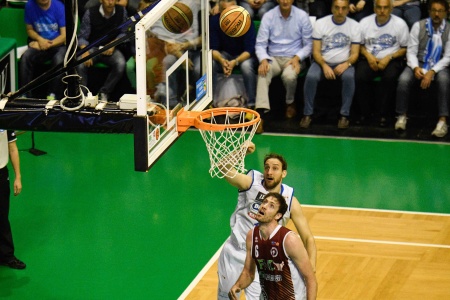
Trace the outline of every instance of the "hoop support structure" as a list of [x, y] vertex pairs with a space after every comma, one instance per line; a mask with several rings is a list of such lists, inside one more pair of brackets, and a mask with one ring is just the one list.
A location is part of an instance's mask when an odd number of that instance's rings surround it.
[[[260, 121], [260, 117], [259, 113], [253, 110], [241, 107], [221, 107], [219, 108], [214, 108], [203, 111], [186, 111], [184, 108], [179, 111], [177, 115], [177, 131], [180, 133], [184, 132], [190, 127], [196, 127], [197, 129], [215, 131], [222, 131], [228, 128], [239, 128], [254, 125]], [[243, 113], [241, 112], [250, 113], [255, 117], [250, 120], [242, 123], [232, 124], [219, 124], [204, 122], [203, 119], [209, 119], [212, 117], [235, 113]]]

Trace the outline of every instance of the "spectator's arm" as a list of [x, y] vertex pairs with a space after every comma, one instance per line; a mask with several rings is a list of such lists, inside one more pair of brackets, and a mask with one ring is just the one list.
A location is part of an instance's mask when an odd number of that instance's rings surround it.
[[303, 47], [295, 54], [300, 58], [301, 62], [311, 55], [313, 45], [312, 36], [313, 29], [311, 23], [309, 19], [309, 17], [303, 18], [303, 22], [301, 26], [302, 30], [302, 43]]
[[418, 41], [420, 27], [419, 29], [419, 22], [416, 22], [412, 27], [410, 33], [407, 50], [406, 55], [407, 60], [407, 64], [410, 68], [414, 70], [415, 68], [419, 66], [418, 56], [419, 40]]
[[60, 35], [53, 40], [52, 41], [52, 47], [56, 47], [65, 44], [66, 40], [66, 27], [61, 27], [60, 30]]
[[89, 45], [89, 38], [91, 31], [90, 16], [90, 12], [91, 11], [87, 10], [82, 19], [80, 23], [80, 28], [78, 36], [78, 44], [80, 47], [82, 49], [88, 45]]
[[270, 25], [272, 21], [264, 15], [260, 24], [260, 28], [259, 28], [256, 40], [255, 51], [257, 57], [260, 62], [264, 60], [264, 59], [271, 60], [271, 58], [268, 53], [269, 33]]
[[440, 72], [442, 70], [450, 65], [450, 39], [448, 39], [445, 45], [444, 49], [444, 53], [442, 58], [434, 65], [430, 71], [434, 71], [436, 73]]

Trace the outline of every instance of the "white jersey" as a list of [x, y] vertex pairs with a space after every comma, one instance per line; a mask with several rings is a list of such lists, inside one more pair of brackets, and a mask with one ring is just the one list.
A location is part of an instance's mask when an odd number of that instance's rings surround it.
[[[261, 172], [254, 170], [250, 170], [247, 174], [253, 178], [251, 186], [248, 190], [239, 192], [238, 201], [237, 205], [230, 219], [230, 225], [232, 230], [231, 235], [231, 240], [240, 248], [246, 250], [246, 236], [249, 230], [253, 228], [258, 223], [254, 217], [258, 211], [264, 197], [268, 192], [263, 185], [264, 176]], [[281, 225], [285, 226], [290, 218], [290, 213], [294, 189], [282, 183], [280, 193], [285, 199], [288, 205], [288, 209], [280, 222]]]
[[9, 159], [9, 143], [14, 141], [17, 139], [14, 131], [4, 130], [5, 129], [0, 129], [0, 169], [1, 169], [7, 166]]
[[364, 45], [368, 52], [375, 56], [376, 58], [381, 59], [396, 52], [401, 48], [407, 48], [409, 37], [409, 28], [405, 21], [401, 18], [394, 15], [391, 15], [387, 23], [380, 25], [376, 23], [376, 15], [373, 14], [364, 18], [360, 21], [361, 33], [361, 44]]
[[319, 19], [315, 23], [313, 33], [313, 40], [319, 40], [322, 42], [321, 47], [321, 54], [326, 63], [332, 65], [339, 64], [345, 61], [347, 61], [350, 55], [351, 44], [361, 44], [361, 36], [359, 23], [352, 19], [347, 17], [343, 23], [338, 24], [333, 21], [333, 16], [330, 15]]

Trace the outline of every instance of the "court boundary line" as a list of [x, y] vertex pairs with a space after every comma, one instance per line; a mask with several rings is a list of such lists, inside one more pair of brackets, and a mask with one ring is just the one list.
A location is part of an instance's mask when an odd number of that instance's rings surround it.
[[194, 279], [179, 297], [178, 300], [183, 300], [191, 293], [193, 289], [200, 281], [211, 267], [218, 259], [220, 255], [221, 251], [225, 244], [226, 240], [225, 241], [211, 258]]
[[450, 217], [450, 213], [446, 213], [424, 212], [411, 211], [395, 210], [382, 209], [366, 208], [349, 207], [333, 206], [320, 205], [308, 204], [301, 204], [301, 207], [316, 208], [322, 208], [338, 210], [358, 210], [362, 211], [379, 212], [397, 213], [400, 214], [409, 214], [428, 215]]
[[380, 240], [364, 239], [348, 238], [330, 237], [324, 236], [315, 236], [313, 237], [317, 240], [324, 240], [337, 241], [348, 242], [369, 243], [377, 244], [394, 245], [401, 246], [422, 247], [428, 247], [439, 248], [450, 249], [450, 245], [440, 244], [429, 244], [423, 243], [401, 242], [392, 241]]
[[[450, 245], [438, 244], [414, 243], [377, 240], [365, 239], [345, 238], [321, 236], [314, 236], [315, 239], [322, 240], [365, 243], [381, 244], [402, 246], [419, 247], [428, 247], [437, 248], [450, 249]], [[393, 210], [373, 209], [367, 208], [345, 207], [329, 206], [317, 205], [301, 204], [302, 207], [318, 208], [322, 208], [338, 210], [338, 209], [345, 210], [356, 210], [376, 212], [385, 212], [403, 214], [410, 214], [429, 215], [450, 217], [450, 214], [441, 213], [421, 212], [403, 211]], [[198, 274], [179, 297], [178, 300], [183, 300], [191, 293], [193, 289], [200, 281], [211, 267], [218, 259], [226, 241], [225, 241]]]
[[346, 136], [344, 137], [328, 135], [311, 135], [291, 133], [271, 133], [273, 132], [267, 133], [265, 132], [260, 135], [273, 136], [281, 136], [296, 137], [317, 138], [330, 139], [349, 140], [353, 140], [376, 141], [386, 142], [411, 143], [423, 144], [438, 145], [445, 145], [450, 146], [450, 142], [440, 141], [429, 141], [402, 139], [375, 138], [363, 137], [356, 137]]

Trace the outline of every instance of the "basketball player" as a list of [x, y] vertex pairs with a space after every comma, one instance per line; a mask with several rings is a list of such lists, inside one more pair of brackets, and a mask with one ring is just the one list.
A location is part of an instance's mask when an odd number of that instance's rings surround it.
[[14, 254], [14, 247], [11, 229], [9, 219], [10, 195], [10, 185], [9, 174], [7, 166], [9, 157], [11, 158], [11, 161], [15, 175], [14, 184], [14, 196], [17, 196], [22, 190], [21, 176], [18, 149], [16, 143], [16, 136], [14, 131], [0, 130], [0, 265], [4, 265], [14, 269], [23, 269], [27, 266], [23, 262], [16, 258]]
[[278, 222], [286, 211], [288, 207], [283, 196], [278, 193], [270, 193], [265, 196], [255, 217], [259, 224], [248, 232], [246, 239], [247, 254], [243, 271], [235, 285], [232, 287], [229, 293], [229, 298], [233, 300], [239, 299], [237, 295], [241, 290], [251, 284], [255, 275], [256, 266], [259, 274], [262, 292], [261, 299], [316, 299], [317, 293], [317, 282], [305, 248], [302, 242], [297, 234], [283, 226], [279, 225]]
[[[293, 195], [295, 189], [281, 182], [287, 176], [287, 164], [285, 160], [281, 155], [275, 154], [267, 154], [264, 160], [264, 173], [255, 170], [251, 170], [246, 174], [237, 173], [236, 169], [227, 167], [223, 169], [229, 170], [225, 177], [228, 182], [239, 190], [238, 201], [237, 205], [230, 219], [231, 230], [231, 234], [225, 243], [219, 258], [218, 267], [219, 284], [218, 289], [218, 299], [228, 299], [228, 292], [237, 280], [243, 269], [246, 255], [246, 236], [249, 230], [253, 228], [258, 222], [255, 218], [265, 195], [270, 192], [276, 192], [281, 194], [285, 198], [288, 205], [287, 211], [283, 216], [280, 221], [282, 225], [286, 225], [290, 218], [293, 222], [302, 240], [310, 259], [313, 270], [315, 270], [316, 258], [316, 250], [315, 241], [301, 207], [297, 199]], [[255, 276], [255, 281], [245, 289], [245, 293], [248, 300], [258, 300], [261, 292], [258, 276]], [[254, 152], [255, 148], [254, 144], [250, 142], [247, 152], [247, 154]]]

